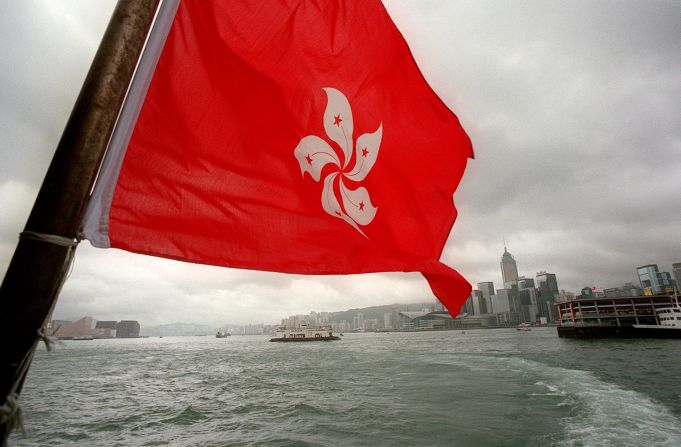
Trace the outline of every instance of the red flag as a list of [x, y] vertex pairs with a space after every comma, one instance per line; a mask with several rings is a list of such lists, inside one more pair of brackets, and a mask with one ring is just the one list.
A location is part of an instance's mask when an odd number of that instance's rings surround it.
[[[304, 1], [264, 2], [253, 0], [218, 2], [186, 0], [167, 16], [167, 35], [146, 93], [139, 94], [139, 115], [124, 111], [120, 123], [129, 115], [131, 138], [121, 137], [118, 151], [115, 135], [83, 229], [94, 245], [194, 262], [240, 268], [304, 274], [343, 274], [389, 271], [420, 271], [425, 276], [435, 294], [454, 316], [470, 293], [470, 286], [457, 272], [438, 261], [456, 215], [452, 197], [472, 153], [470, 142], [455, 116], [426, 84], [405, 42], [378, 0], [312, 2]], [[144, 62], [137, 77], [144, 77]]]

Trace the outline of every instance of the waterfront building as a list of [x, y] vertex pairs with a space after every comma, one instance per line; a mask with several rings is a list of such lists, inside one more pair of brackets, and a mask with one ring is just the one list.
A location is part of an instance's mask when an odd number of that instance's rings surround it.
[[680, 286], [681, 288], [681, 262], [677, 263], [672, 263], [673, 275], [676, 283], [677, 291]]
[[378, 328], [379, 330], [379, 324], [378, 319], [365, 319], [364, 324], [364, 330], [368, 332], [375, 332]]
[[472, 290], [470, 298], [471, 298], [473, 305], [473, 315], [480, 315], [489, 313], [488, 311], [487, 304], [482, 291], [478, 290]]
[[387, 329], [394, 329], [396, 326], [392, 319], [392, 312], [388, 312], [384, 313], [384, 328]]
[[53, 320], [52, 325], [54, 328], [51, 335], [60, 338], [65, 338], [69, 339], [75, 337], [93, 337], [97, 334], [93, 328], [93, 317], [86, 316], [74, 322], [63, 320]]
[[140, 326], [138, 322], [133, 320], [123, 320], [118, 322], [116, 328], [116, 338], [132, 338], [139, 337], [140, 330]]
[[520, 318], [522, 322], [533, 323], [539, 319], [539, 315], [537, 301], [537, 289], [530, 288], [526, 289], [518, 290], [517, 294], [518, 298]]
[[448, 311], [440, 301], [436, 299], [433, 304], [433, 311], [437, 311], [441, 312]]
[[353, 317], [353, 330], [359, 331], [363, 331], [365, 330], [365, 326], [364, 315], [361, 313], [359, 313]]
[[655, 295], [669, 293], [673, 293], [676, 283], [668, 272], [660, 272], [657, 264], [650, 264], [648, 265], [641, 266], [636, 269], [640, 284], [644, 292], [644, 295]]
[[117, 321], [97, 321], [95, 325], [95, 331], [98, 337], [111, 338], [116, 337], [116, 333]]
[[493, 313], [495, 312], [492, 306], [492, 301], [491, 299], [494, 294], [494, 287], [493, 282], [481, 282], [477, 284], [478, 290], [482, 291], [483, 298], [485, 301], [485, 306], [487, 310], [487, 313]]
[[459, 313], [461, 316], [461, 314], [474, 315], [474, 310], [472, 294], [471, 294], [464, 303]]
[[644, 295], [643, 290], [639, 287], [630, 282], [629, 282], [619, 287], [609, 288], [603, 290], [604, 297], [608, 298], [623, 297], [631, 297], [640, 296]]
[[509, 289], [498, 289], [495, 295], [492, 296], [492, 307], [493, 311], [497, 314], [506, 312], [510, 312], [512, 307], [510, 299]]
[[72, 321], [66, 320], [52, 320], [48, 323], [47, 327], [49, 336], [50, 335], [55, 335], [56, 331], [61, 327], [72, 323]]
[[508, 252], [506, 246], [504, 246], [504, 252], [502, 255], [500, 266], [501, 266], [502, 278], [504, 283], [504, 287], [508, 289], [510, 284], [516, 282], [518, 279], [518, 274], [517, 265], [515, 260], [512, 255]]
[[450, 314], [446, 312], [399, 312], [400, 320], [400, 327], [404, 330], [410, 331], [429, 330], [462, 329], [466, 329], [488, 327], [495, 327], [499, 325], [499, 321], [496, 315], [459, 315], [453, 319]]

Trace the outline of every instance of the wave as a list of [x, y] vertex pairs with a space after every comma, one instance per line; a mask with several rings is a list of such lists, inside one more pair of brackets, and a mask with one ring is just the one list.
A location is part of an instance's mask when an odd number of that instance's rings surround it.
[[534, 385], [545, 388], [546, 393], [530, 393], [531, 396], [557, 396], [562, 400], [556, 405], [571, 407], [571, 415], [560, 420], [564, 432], [555, 439], [555, 444], [565, 447], [580, 446], [621, 447], [649, 445], [673, 447], [681, 445], [681, 420], [662, 404], [639, 392], [622, 388], [615, 384], [603, 381], [590, 372], [551, 366], [535, 361], [512, 357], [471, 356], [466, 358], [473, 368], [503, 368], [508, 371], [519, 371], [534, 378]]
[[185, 425], [189, 425], [194, 423], [209, 418], [206, 415], [194, 409], [190, 405], [182, 411], [182, 412], [175, 416], [161, 421], [161, 422], [170, 424]]

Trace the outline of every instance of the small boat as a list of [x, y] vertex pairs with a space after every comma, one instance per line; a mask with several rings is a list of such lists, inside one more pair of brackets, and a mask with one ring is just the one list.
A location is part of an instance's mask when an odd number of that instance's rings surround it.
[[288, 329], [284, 326], [280, 326], [275, 333], [273, 338], [270, 339], [271, 342], [293, 342], [316, 341], [324, 341], [339, 340], [339, 336], [334, 336], [329, 327], [322, 327], [314, 329], [308, 327], [307, 325], [303, 324], [299, 328], [293, 329]]
[[531, 331], [531, 325], [528, 323], [522, 323], [517, 326], [517, 331]]
[[219, 330], [216, 334], [216, 338], [225, 338], [231, 336], [231, 334], [230, 333], [225, 331]]

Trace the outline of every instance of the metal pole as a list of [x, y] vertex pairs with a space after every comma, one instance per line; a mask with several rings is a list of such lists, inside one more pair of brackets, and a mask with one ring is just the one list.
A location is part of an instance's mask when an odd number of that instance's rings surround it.
[[[59, 236], [65, 240], [72, 240], [76, 238], [85, 208], [106, 147], [160, 0], [119, 0], [117, 4], [56, 150], [26, 225], [24, 233]], [[21, 378], [20, 364], [29, 365], [38, 338], [37, 334], [49, 317], [63, 279], [64, 267], [75, 248], [33, 238], [21, 238], [0, 288], [0, 401], [7, 409], [9, 393], [20, 391]], [[0, 439], [4, 446], [10, 431], [6, 421], [0, 420]]]

